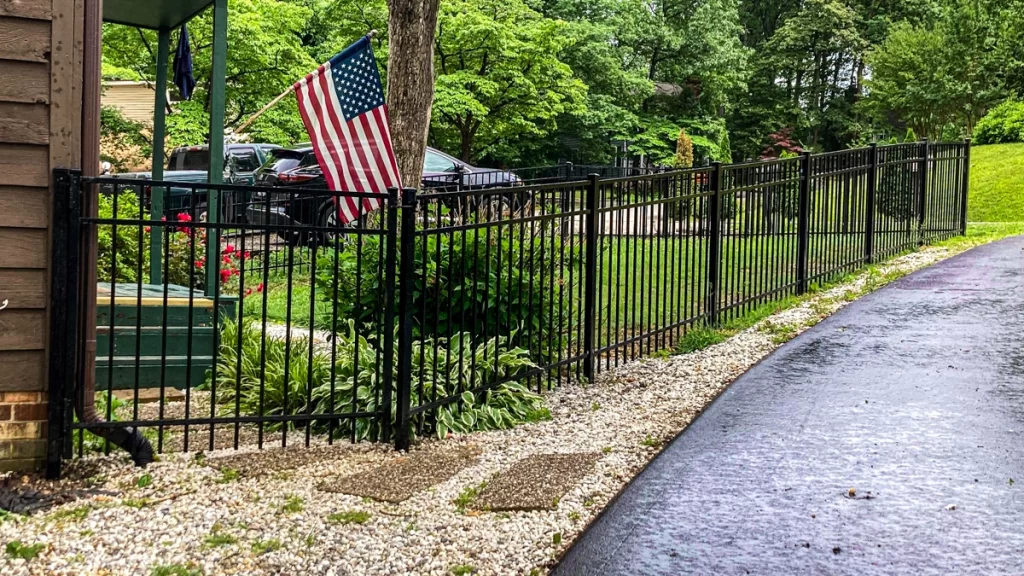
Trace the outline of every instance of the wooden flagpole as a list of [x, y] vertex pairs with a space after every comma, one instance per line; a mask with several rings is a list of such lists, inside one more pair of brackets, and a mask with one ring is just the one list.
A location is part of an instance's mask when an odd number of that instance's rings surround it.
[[[252, 124], [257, 119], [278, 103], [284, 98], [295, 90], [295, 85], [293, 84], [286, 90], [277, 96], [261, 109], [253, 115], [240, 126], [232, 132], [235, 134], [240, 134]], [[377, 30], [372, 30], [366, 35], [372, 39], [378, 34]]]

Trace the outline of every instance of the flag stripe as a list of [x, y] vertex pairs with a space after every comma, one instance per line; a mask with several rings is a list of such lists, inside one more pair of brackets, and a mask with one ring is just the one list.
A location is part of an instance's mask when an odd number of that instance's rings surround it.
[[[336, 191], [341, 190], [358, 191], [355, 180], [352, 176], [349, 164], [343, 161], [345, 147], [340, 135], [343, 131], [344, 121], [338, 117], [337, 110], [341, 110], [337, 103], [337, 97], [331, 76], [327, 74], [320, 77], [318, 94], [321, 98], [322, 108], [326, 112], [320, 121], [331, 128], [332, 140], [332, 145], [335, 151], [334, 158], [341, 175], [341, 186], [331, 189]], [[352, 197], [337, 197], [338, 201], [339, 219], [343, 222], [349, 222], [359, 216], [358, 203]]]
[[[389, 120], [379, 75], [368, 37], [364, 37], [296, 83], [295, 90], [301, 115], [328, 187], [334, 191], [385, 193], [389, 187], [401, 187], [401, 178], [391, 141]], [[340, 222], [344, 224], [357, 219], [363, 212], [377, 209], [382, 203], [381, 198], [365, 198], [361, 200], [340, 194], [336, 202]]]
[[[323, 156], [324, 145], [323, 145], [319, 122], [312, 118], [316, 118], [314, 110], [309, 98], [310, 94], [307, 81], [300, 89], [302, 94], [299, 98], [300, 107], [300, 112], [306, 125], [313, 144], [314, 152], [322, 168], [327, 165], [329, 169], [323, 170], [325, 178], [332, 189], [336, 189], [338, 183], [336, 177], [331, 169], [334, 163], [326, 162]], [[297, 91], [297, 96], [301, 92]]]
[[350, 125], [352, 129], [353, 135], [357, 140], [357, 150], [359, 150], [368, 174], [374, 182], [375, 189], [380, 190], [386, 190], [387, 186], [386, 181], [382, 178], [381, 169], [383, 167], [378, 164], [374, 155], [373, 144], [366, 131], [363, 122], [365, 115], [353, 120]]
[[385, 188], [393, 186], [393, 180], [390, 176], [390, 167], [384, 159], [382, 152], [379, 134], [370, 120], [370, 115], [363, 115], [358, 119], [362, 125], [363, 134], [367, 139], [372, 157]]

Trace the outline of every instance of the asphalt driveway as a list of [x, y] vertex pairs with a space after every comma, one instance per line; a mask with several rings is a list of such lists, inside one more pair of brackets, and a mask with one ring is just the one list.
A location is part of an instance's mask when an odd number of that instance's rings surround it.
[[789, 343], [740, 378], [649, 466], [576, 542], [553, 573], [557, 575], [684, 574], [1024, 574], [1024, 238], [1018, 237], [977, 248], [904, 278], [853, 303]]

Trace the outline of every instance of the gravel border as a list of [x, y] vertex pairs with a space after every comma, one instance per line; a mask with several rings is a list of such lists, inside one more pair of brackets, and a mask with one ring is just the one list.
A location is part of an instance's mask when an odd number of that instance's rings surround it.
[[[83, 458], [70, 464], [68, 476], [57, 484], [27, 477], [22, 481], [65, 492], [91, 488], [82, 499], [58, 506], [45, 514], [0, 521], [0, 546], [12, 541], [46, 546], [32, 561], [0, 555], [0, 572], [6, 575], [67, 574], [149, 575], [157, 565], [191, 566], [206, 574], [496, 574], [543, 574], [595, 516], [652, 457], [729, 385], [733, 380], [788, 339], [841, 308], [848, 301], [888, 280], [951, 256], [960, 250], [929, 247], [880, 265], [881, 275], [861, 273], [852, 281], [809, 298], [796, 307], [777, 313], [722, 343], [690, 354], [642, 360], [600, 375], [593, 385], [568, 385], [546, 395], [553, 420], [503, 430], [425, 441], [414, 450], [459, 450], [471, 446], [482, 450], [475, 464], [400, 503], [389, 504], [355, 496], [321, 491], [317, 484], [367, 471], [403, 456], [384, 445], [337, 443], [328, 458], [311, 457], [302, 447], [279, 450], [277, 458], [293, 459], [298, 468], [278, 467], [261, 475], [237, 474], [198, 462], [193, 454], [169, 454], [143, 472], [117, 456]], [[458, 504], [474, 497], [485, 482], [525, 457], [550, 453], [596, 453], [601, 456], [592, 470], [560, 499], [556, 509], [524, 512], [479, 512]], [[242, 460], [253, 448], [206, 453], [209, 462]]]

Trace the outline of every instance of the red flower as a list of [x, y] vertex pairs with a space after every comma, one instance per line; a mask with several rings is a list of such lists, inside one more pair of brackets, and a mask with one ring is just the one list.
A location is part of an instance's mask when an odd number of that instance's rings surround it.
[[162, 216], [164, 217], [161, 217], [161, 221], [166, 222], [167, 220], [166, 216]]
[[251, 258], [251, 255], [249, 251], [244, 251], [243, 254], [243, 259], [248, 260]]
[[231, 244], [227, 244], [223, 252], [225, 254], [231, 254], [235, 252], [235, 247]]
[[261, 283], [257, 286], [256, 291], [257, 292], [262, 292], [264, 288], [264, 284], [262, 283]]
[[236, 276], [240, 274], [240, 272], [238, 268], [231, 270], [231, 274]]
[[151, 227], [148, 226], [144, 228], [146, 233], [151, 233]]
[[192, 218], [190, 214], [186, 212], [183, 212], [178, 214], [178, 220], [181, 222], [191, 222]]
[[224, 257], [223, 255], [222, 262], [225, 264], [231, 264], [231, 259], [229, 256], [225, 255]]
[[247, 288], [249, 289], [246, 289], [245, 295], [248, 296], [252, 294], [253, 292], [252, 288]]
[[226, 269], [222, 269], [220, 272], [221, 283], [225, 283], [229, 280], [231, 275], [231, 271]]
[[196, 260], [194, 263], [196, 268], [202, 268], [204, 264], [205, 263], [201, 260]]

